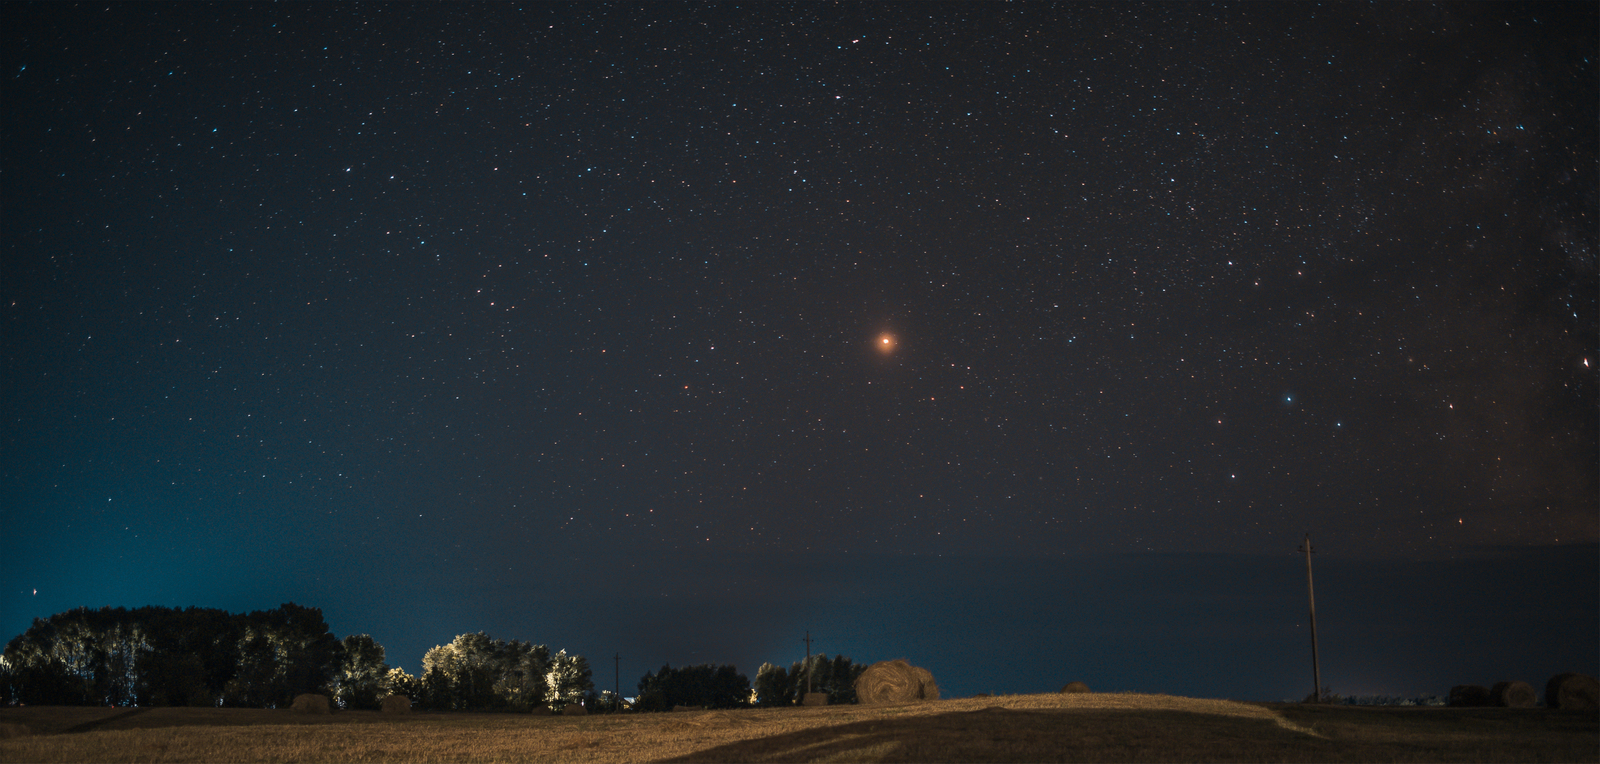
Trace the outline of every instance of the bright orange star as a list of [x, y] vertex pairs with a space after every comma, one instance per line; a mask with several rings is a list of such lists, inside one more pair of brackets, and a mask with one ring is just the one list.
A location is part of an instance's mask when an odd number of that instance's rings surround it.
[[896, 338], [891, 334], [886, 332], [879, 335], [875, 344], [880, 352], [886, 354], [893, 352], [896, 345]]

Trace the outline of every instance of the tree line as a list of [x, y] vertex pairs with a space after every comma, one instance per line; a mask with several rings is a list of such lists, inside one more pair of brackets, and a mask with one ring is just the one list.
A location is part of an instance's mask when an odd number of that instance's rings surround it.
[[341, 640], [331, 634], [320, 609], [286, 603], [275, 609], [235, 615], [218, 609], [165, 607], [78, 609], [35, 620], [27, 631], [11, 640], [0, 657], [0, 705], [21, 705], [287, 707], [299, 693], [327, 694], [341, 708], [376, 709], [388, 694], [409, 695], [418, 708], [443, 710], [529, 710], [542, 704], [556, 708], [594, 695], [585, 659], [525, 642], [496, 640], [480, 633], [463, 635], [424, 654], [424, 674], [419, 678], [387, 665], [385, 649], [369, 635], [350, 635]]
[[[386, 695], [406, 695], [421, 710], [492, 711], [560, 710], [577, 702], [592, 712], [620, 711], [622, 704], [610, 691], [597, 693], [586, 658], [528, 642], [494, 639], [483, 633], [463, 634], [424, 653], [421, 677], [387, 665], [384, 647], [365, 633], [338, 639], [330, 632], [320, 609], [286, 603], [275, 609], [239, 614], [208, 608], [81, 608], [38, 619], [0, 653], [0, 705], [183, 706], [286, 708], [299, 693], [327, 694], [340, 709], [377, 709]], [[785, 668], [768, 663], [761, 666], [754, 685], [731, 665], [662, 666], [639, 679], [634, 711], [668, 711], [680, 705], [716, 708], [788, 706], [802, 701], [809, 671], [812, 691], [826, 693], [831, 704], [855, 703], [854, 681], [865, 668], [845, 657], [818, 655]]]
[[808, 690], [808, 673], [810, 692], [827, 694], [829, 705], [857, 703], [854, 683], [866, 668], [841, 655], [830, 659], [826, 654], [817, 654], [804, 661], [793, 662], [788, 669], [766, 662], [759, 668], [754, 685], [732, 665], [698, 665], [675, 668], [665, 665], [658, 671], [648, 673], [640, 679], [634, 708], [641, 711], [669, 711], [678, 706], [699, 706], [707, 708], [732, 708], [744, 706], [779, 707], [802, 703]]

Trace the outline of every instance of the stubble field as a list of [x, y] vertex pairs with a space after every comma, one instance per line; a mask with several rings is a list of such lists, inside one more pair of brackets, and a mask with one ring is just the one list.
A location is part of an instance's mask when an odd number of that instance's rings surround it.
[[574, 717], [497, 714], [414, 714], [395, 718], [374, 712], [346, 712], [320, 717], [265, 710], [26, 708], [0, 710], [1, 762], [488, 762], [511, 761], [572, 762], [897, 762], [1082, 761], [1105, 762], [1600, 762], [1600, 717], [1592, 713], [1521, 709], [1386, 708], [1263, 704], [1152, 695], [1108, 693], [1083, 695], [1026, 695], [971, 698], [879, 707], [851, 706]]

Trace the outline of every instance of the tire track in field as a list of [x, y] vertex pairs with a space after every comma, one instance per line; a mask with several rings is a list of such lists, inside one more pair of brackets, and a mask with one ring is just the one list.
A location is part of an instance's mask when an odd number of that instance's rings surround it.
[[62, 730], [58, 734], [69, 734], [86, 732], [113, 721], [123, 719], [147, 712], [151, 709], [147, 707], [129, 709], [124, 712], [95, 720], [78, 724]]

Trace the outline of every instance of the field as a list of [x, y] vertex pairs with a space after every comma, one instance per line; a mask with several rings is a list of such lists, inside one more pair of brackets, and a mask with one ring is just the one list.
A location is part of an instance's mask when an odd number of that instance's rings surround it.
[[379, 761], [704, 762], [1088, 761], [1369, 762], [1600, 762], [1600, 714], [1536, 709], [1386, 708], [1245, 703], [1154, 695], [1110, 694], [981, 697], [879, 707], [852, 706], [575, 717], [498, 714], [418, 714], [390, 718], [375, 712], [344, 712], [322, 717], [292, 715], [287, 710], [24, 708], [0, 710], [0, 762], [375, 762]]

